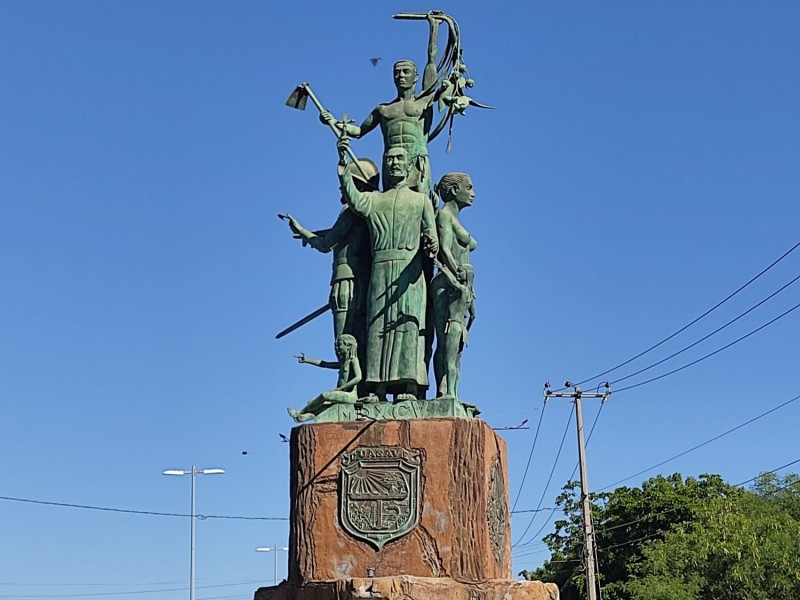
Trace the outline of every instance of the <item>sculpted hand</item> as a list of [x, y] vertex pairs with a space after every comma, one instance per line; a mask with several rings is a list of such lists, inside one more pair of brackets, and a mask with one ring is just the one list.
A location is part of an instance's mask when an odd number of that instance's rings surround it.
[[424, 241], [424, 247], [428, 256], [432, 258], [437, 256], [439, 249], [439, 245], [437, 239], [431, 236], [426, 235]]
[[326, 110], [320, 111], [319, 119], [322, 124], [335, 124], [335, 119], [331, 113]]
[[340, 161], [345, 161], [345, 156], [348, 152], [350, 150], [349, 141], [346, 136], [343, 136], [338, 139], [337, 144], [337, 148], [339, 152], [340, 157]]
[[306, 363], [308, 362], [306, 358], [302, 352], [300, 355], [295, 356], [299, 363]]
[[295, 235], [298, 235], [301, 227], [298, 221], [293, 217], [289, 214], [286, 214], [286, 219], [290, 228]]

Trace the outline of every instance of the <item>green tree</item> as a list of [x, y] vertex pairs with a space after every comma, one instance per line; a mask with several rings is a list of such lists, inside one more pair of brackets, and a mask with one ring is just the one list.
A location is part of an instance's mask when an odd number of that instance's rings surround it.
[[726, 499], [718, 498], [707, 502], [698, 512], [695, 519], [667, 532], [662, 539], [649, 541], [642, 550], [643, 559], [632, 566], [630, 579], [624, 586], [633, 600], [676, 600], [710, 598], [717, 600], [795, 600], [800, 597], [800, 522], [797, 517], [800, 504], [800, 487], [795, 476], [782, 481], [768, 476], [760, 479], [751, 492]]
[[[643, 548], [649, 543], [663, 539], [666, 534], [683, 524], [694, 522], [708, 501], [738, 497], [747, 492], [723, 482], [721, 477], [714, 475], [702, 475], [697, 478], [682, 478], [678, 473], [666, 477], [658, 476], [644, 482], [640, 488], [621, 487], [610, 492], [593, 495], [592, 500], [598, 552], [599, 577], [605, 600], [632, 600], [631, 592], [626, 586], [632, 568], [644, 559]], [[551, 551], [551, 558], [540, 568], [532, 572], [522, 571], [521, 576], [556, 583], [560, 587], [563, 600], [577, 600], [585, 598], [585, 585], [582, 569], [583, 540], [580, 509], [580, 490], [577, 482], [569, 482], [556, 502], [564, 513], [564, 518], [555, 522], [555, 531], [543, 538]], [[675, 600], [694, 597], [690, 596], [674, 596]]]

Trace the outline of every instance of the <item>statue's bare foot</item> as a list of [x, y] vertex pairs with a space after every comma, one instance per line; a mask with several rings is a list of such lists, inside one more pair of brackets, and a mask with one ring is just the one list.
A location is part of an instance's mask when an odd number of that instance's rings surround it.
[[315, 418], [315, 415], [311, 413], [304, 413], [297, 409], [287, 408], [288, 414], [297, 422], [304, 422]]
[[402, 394], [397, 394], [395, 397], [395, 403], [412, 400], [417, 400], [417, 396], [415, 394], [409, 393], [400, 393]]

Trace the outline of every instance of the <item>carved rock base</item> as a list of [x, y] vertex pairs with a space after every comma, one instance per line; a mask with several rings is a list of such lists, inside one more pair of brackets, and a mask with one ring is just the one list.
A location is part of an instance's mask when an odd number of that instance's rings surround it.
[[524, 581], [493, 579], [477, 583], [461, 583], [449, 578], [427, 578], [407, 576], [356, 578], [343, 580], [311, 582], [303, 586], [295, 586], [284, 582], [277, 586], [260, 588], [256, 592], [253, 600], [410, 600], [559, 600], [559, 591], [555, 584], [532, 581]]
[[300, 425], [291, 431], [291, 522], [289, 550], [289, 581], [297, 585], [312, 582], [344, 580], [372, 575], [378, 579], [404, 575], [426, 578], [452, 578], [459, 581], [481, 581], [511, 578], [511, 560], [505, 444], [486, 423], [478, 419], [442, 418]]

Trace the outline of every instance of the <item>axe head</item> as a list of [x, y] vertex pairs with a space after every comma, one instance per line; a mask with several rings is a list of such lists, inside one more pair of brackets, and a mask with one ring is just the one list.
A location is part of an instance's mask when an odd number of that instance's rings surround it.
[[289, 96], [286, 101], [286, 105], [299, 110], [305, 110], [309, 94], [305, 86], [303, 85], [298, 85]]

